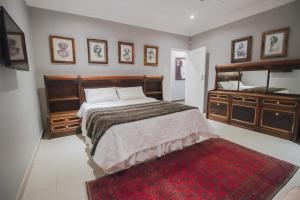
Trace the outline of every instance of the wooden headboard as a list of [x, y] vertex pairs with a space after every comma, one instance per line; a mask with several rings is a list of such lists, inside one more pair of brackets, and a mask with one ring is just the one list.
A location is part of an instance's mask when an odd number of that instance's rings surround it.
[[81, 104], [85, 101], [85, 97], [84, 88], [93, 88], [116, 87], [129, 87], [142, 86], [146, 96], [154, 98], [161, 100], [163, 99], [163, 90], [162, 86], [163, 76], [95, 76], [91, 77], [77, 76], [44, 76], [45, 85], [47, 102], [48, 102], [48, 112], [58, 112], [65, 111], [78, 110]]

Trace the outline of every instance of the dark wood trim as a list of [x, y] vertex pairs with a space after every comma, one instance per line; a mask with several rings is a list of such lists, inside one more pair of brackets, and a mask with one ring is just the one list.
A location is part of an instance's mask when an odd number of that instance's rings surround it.
[[[135, 52], [134, 43], [126, 42], [119, 41], [118, 44], [118, 62], [121, 64], [135, 64]], [[125, 45], [132, 46], [132, 61], [121, 61], [121, 45]]]
[[[158, 66], [159, 52], [159, 48], [158, 46], [144, 45], [144, 65], [147, 66]], [[156, 62], [154, 63], [148, 63], [147, 60], [147, 48], [151, 48], [156, 49]]]
[[216, 71], [219, 72], [229, 72], [248, 71], [254, 71], [265, 70], [280, 71], [289, 69], [291, 70], [295, 70], [300, 69], [300, 59], [295, 59], [291, 60], [278, 60], [268, 61], [254, 62], [242, 63], [230, 64], [220, 65], [216, 65]]
[[[88, 38], [87, 37], [87, 41], [88, 55], [88, 62], [94, 64], [108, 64], [108, 44], [107, 40], [94, 39]], [[105, 47], [105, 61], [103, 62], [95, 61], [91, 61], [90, 54], [90, 42], [103, 43], [104, 43]]]
[[266, 93], [269, 93], [270, 77], [270, 70], [268, 70], [267, 73], [267, 80]]
[[[283, 28], [270, 31], [264, 32], [262, 35], [261, 55], [261, 59], [274, 58], [282, 57], [286, 57], [288, 52], [288, 45], [289, 31], [289, 27], [285, 27], [287, 28]], [[283, 52], [279, 54], [273, 55], [265, 55], [265, 47], [266, 39], [267, 35], [276, 33], [280, 33], [280, 32], [284, 33], [283, 50]]]
[[[251, 61], [252, 57], [252, 45], [253, 37], [251, 36], [247, 36], [249, 37], [244, 37], [239, 39], [233, 40], [232, 39], [231, 46], [231, 63], [235, 63]], [[248, 42], [247, 51], [247, 57], [245, 58], [239, 59], [235, 59], [234, 57], [235, 43], [238, 42], [243, 42], [241, 41], [246, 41]]]
[[[52, 63], [63, 64], [76, 64], [76, 55], [75, 46], [75, 42], [74, 38], [58, 36], [54, 35], [50, 35], [49, 37], [49, 41], [50, 53], [51, 61]], [[60, 39], [71, 40], [72, 42], [73, 59], [72, 61], [60, 61], [54, 60], [53, 43], [53, 39], [55, 39], [56, 38]]]

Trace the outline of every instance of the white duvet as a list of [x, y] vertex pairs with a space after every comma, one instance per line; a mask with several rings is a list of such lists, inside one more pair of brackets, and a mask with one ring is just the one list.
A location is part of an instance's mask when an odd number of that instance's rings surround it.
[[[154, 156], [161, 156], [166, 153], [183, 148], [195, 143], [201, 136], [210, 137], [216, 137], [212, 132], [206, 118], [196, 109], [184, 111], [158, 117], [132, 122], [113, 126], [107, 130], [98, 143], [93, 159], [105, 172], [110, 173], [119, 170], [123, 168], [127, 168], [138, 163], [146, 160]], [[82, 118], [82, 129], [83, 135], [86, 135], [86, 131], [85, 126], [87, 114], [90, 109], [99, 108], [115, 107], [129, 105], [153, 102], [157, 100], [150, 98], [143, 99], [131, 100], [92, 104], [83, 103], [77, 115]]]

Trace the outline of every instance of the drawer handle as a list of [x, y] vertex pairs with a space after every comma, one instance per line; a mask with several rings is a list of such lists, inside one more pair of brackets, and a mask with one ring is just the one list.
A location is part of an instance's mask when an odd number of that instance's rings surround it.
[[274, 114], [277, 116], [279, 116], [279, 113], [277, 112]]
[[217, 103], [217, 106], [220, 106], [220, 103]]
[[66, 128], [69, 128], [69, 126], [66, 126]]

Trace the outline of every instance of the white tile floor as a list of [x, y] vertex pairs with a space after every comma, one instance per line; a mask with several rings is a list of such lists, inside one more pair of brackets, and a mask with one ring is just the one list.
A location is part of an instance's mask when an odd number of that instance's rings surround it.
[[[80, 136], [70, 136], [49, 140], [42, 140], [28, 183], [23, 200], [86, 200], [87, 198], [85, 187], [85, 181], [92, 180], [103, 175], [102, 171], [90, 160], [90, 158], [86, 152], [86, 146]], [[292, 142], [232, 126], [212, 121], [210, 121], [218, 134], [223, 138], [274, 157], [300, 166], [300, 146]], [[292, 187], [300, 185], [300, 169], [283, 189], [276, 195], [274, 199], [279, 199], [283, 192]]]

